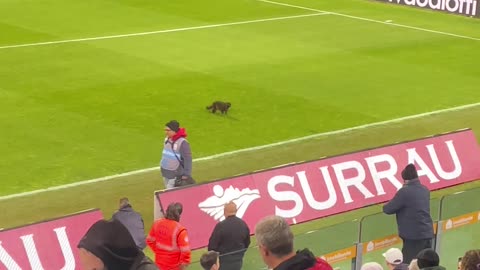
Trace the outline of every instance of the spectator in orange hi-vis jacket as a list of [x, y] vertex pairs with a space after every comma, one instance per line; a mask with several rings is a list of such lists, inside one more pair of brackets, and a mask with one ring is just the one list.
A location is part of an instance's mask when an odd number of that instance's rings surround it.
[[182, 204], [178, 203], [172, 203], [167, 207], [165, 218], [158, 219], [154, 223], [147, 238], [147, 245], [151, 248], [155, 255], [155, 262], [158, 267], [163, 270], [185, 270], [190, 263], [191, 259], [191, 253], [189, 245], [187, 232], [184, 226], [179, 223], [183, 208]]

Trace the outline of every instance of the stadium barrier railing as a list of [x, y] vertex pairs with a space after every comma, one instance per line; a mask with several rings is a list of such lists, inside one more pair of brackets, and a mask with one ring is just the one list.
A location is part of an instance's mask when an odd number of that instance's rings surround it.
[[[366, 216], [361, 219], [337, 224], [321, 228], [309, 227], [310, 231], [295, 234], [295, 249], [300, 250], [308, 247], [316, 256], [321, 257], [330, 263], [334, 268], [343, 270], [347, 269], [358, 270], [364, 262], [374, 261], [384, 264], [383, 252], [392, 247], [401, 247], [402, 242], [397, 233], [395, 215], [386, 215], [381, 212]], [[434, 247], [441, 257], [441, 264], [448, 269], [455, 269], [459, 258], [466, 250], [478, 248], [480, 241], [480, 188], [477, 188], [444, 196], [440, 199], [431, 199], [431, 213], [435, 223], [435, 232]], [[267, 269], [261, 257], [257, 246], [252, 238], [252, 246], [245, 251], [243, 269]], [[7, 234], [14, 229], [7, 229], [0, 232], [4, 236], [0, 239], [5, 242], [8, 238]], [[202, 269], [198, 260], [191, 264], [190, 269]], [[25, 225], [37, 231], [37, 227], [47, 223], [43, 222], [38, 224]], [[101, 219], [101, 213], [93, 215], [93, 220]], [[12, 238], [12, 245], [17, 245], [18, 241]], [[17, 254], [10, 254], [16, 258]], [[78, 239], [73, 239], [75, 243]]]
[[[181, 202], [186, 210], [182, 216], [182, 223], [189, 231], [192, 249], [202, 249], [207, 245], [209, 235], [204, 233], [211, 230], [222, 217], [222, 205], [229, 201], [234, 201], [240, 205], [240, 215], [252, 230], [260, 217], [281, 213], [287, 217], [287, 222], [292, 225], [299, 224], [389, 201], [401, 186], [400, 165], [409, 162], [421, 164], [423, 174], [422, 181], [431, 191], [447, 188], [480, 179], [480, 147], [471, 129], [464, 129], [453, 132], [430, 136], [411, 141], [393, 144], [314, 160], [282, 165], [278, 167], [248, 173], [237, 176], [197, 184], [192, 186], [154, 192], [154, 219], [162, 217], [162, 211], [171, 203], [178, 202], [182, 198], [189, 198]], [[356, 180], [363, 185], [357, 188], [359, 192], [348, 189]], [[317, 198], [329, 198], [328, 201], [319, 202]], [[387, 178], [393, 185], [381, 180]], [[342, 196], [344, 200], [338, 199]], [[296, 207], [292, 208], [291, 203]]]
[[441, 200], [439, 228], [438, 230], [436, 250], [441, 257], [442, 265], [448, 269], [456, 269], [459, 257], [463, 256], [466, 251], [472, 249], [478, 249], [480, 245], [480, 188], [473, 189], [444, 196]]
[[[398, 236], [395, 215], [389, 215], [379, 212], [364, 217], [360, 220], [355, 220], [313, 230], [295, 235], [295, 249], [300, 250], [308, 247], [315, 255], [324, 259], [331, 264], [335, 270], [344, 270], [348, 269], [357, 270], [366, 262], [374, 261], [385, 265], [385, 260], [382, 254], [391, 247], [401, 248], [403, 242]], [[460, 192], [437, 199], [431, 199], [431, 213], [434, 224], [435, 237], [433, 243], [435, 248], [442, 258], [447, 269], [452, 269], [456, 267], [457, 259], [468, 249], [478, 248], [478, 242], [480, 242], [480, 195], [480, 188]], [[245, 251], [243, 269], [267, 269], [260, 256], [257, 245], [253, 245]], [[202, 269], [197, 260], [191, 264], [191, 269]]]
[[[295, 235], [294, 243], [296, 250], [300, 250], [307, 248], [318, 257], [322, 257], [334, 267], [338, 269], [351, 269], [355, 261], [356, 253], [356, 243], [358, 242], [359, 230], [359, 220], [354, 220], [322, 228], [309, 231]], [[258, 245], [254, 244], [247, 249], [239, 252], [245, 252], [243, 263], [243, 269], [267, 269], [261, 257], [258, 249]], [[200, 262], [197, 260], [190, 265], [189, 269], [202, 269]]]

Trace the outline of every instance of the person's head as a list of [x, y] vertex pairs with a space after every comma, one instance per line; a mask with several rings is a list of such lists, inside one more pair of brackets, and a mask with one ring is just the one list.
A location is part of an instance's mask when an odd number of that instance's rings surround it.
[[121, 198], [119, 201], [119, 208], [122, 208], [130, 205], [130, 203], [128, 199], [129, 198], [123, 197], [125, 198]]
[[414, 164], [408, 164], [403, 170], [401, 173], [403, 180], [407, 181], [411, 180], [419, 178], [418, 177], [418, 176], [416, 168]]
[[417, 263], [419, 268], [421, 269], [429, 267], [434, 267], [439, 266], [440, 260], [439, 255], [432, 249], [430, 247], [419, 252], [417, 256]]
[[219, 257], [219, 253], [214, 251], [210, 251], [208, 252], [203, 254], [200, 259], [200, 263], [203, 269], [206, 270], [218, 270], [220, 266]]
[[277, 216], [269, 216], [262, 219], [256, 226], [255, 231], [255, 235], [263, 261], [271, 268], [275, 268], [279, 264], [291, 256], [295, 254], [293, 247], [294, 236], [288, 224], [284, 218]]
[[408, 267], [408, 270], [420, 270], [418, 266], [417, 259], [412, 259], [412, 260]]
[[237, 212], [237, 208], [236, 204], [232, 201], [226, 204], [225, 203], [224, 210], [224, 216], [227, 217], [231, 216], [235, 216]]
[[390, 248], [390, 249], [386, 251], [383, 255], [385, 259], [387, 268], [393, 270], [395, 267], [403, 262], [403, 255], [400, 249], [396, 248]]
[[181, 215], [183, 211], [183, 207], [181, 203], [171, 203], [167, 208], [165, 218], [171, 220], [173, 220], [179, 222], [180, 220]]
[[108, 221], [104, 220], [99, 220], [91, 226], [85, 235], [80, 241], [77, 246], [79, 250], [79, 258], [84, 270], [105, 270], [109, 269], [124, 270], [128, 270], [140, 253], [132, 237], [126, 227], [120, 222], [116, 220], [112, 220]]
[[480, 270], [480, 249], [476, 249], [478, 250], [470, 250], [465, 253], [460, 263], [460, 269], [463, 270]]
[[370, 262], [363, 264], [361, 268], [361, 270], [383, 270], [383, 268], [379, 263], [373, 262]]
[[172, 120], [167, 123], [166, 123], [165, 127], [165, 131], [166, 135], [168, 138], [172, 138], [179, 130], [180, 129], [180, 125], [178, 121], [174, 120]]

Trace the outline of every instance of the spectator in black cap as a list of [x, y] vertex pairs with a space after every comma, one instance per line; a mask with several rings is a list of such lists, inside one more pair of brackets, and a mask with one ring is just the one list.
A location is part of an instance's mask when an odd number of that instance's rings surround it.
[[191, 179], [192, 171], [192, 155], [189, 142], [186, 140], [187, 134], [184, 128], [181, 128], [179, 122], [175, 120], [170, 120], [165, 126], [166, 137], [164, 141], [164, 147], [160, 164], [161, 169], [161, 173], [164, 179], [165, 188], [168, 189], [174, 188], [177, 177], [184, 180]]
[[430, 190], [419, 182], [417, 171], [414, 164], [408, 164], [401, 174], [405, 184], [397, 192], [390, 202], [386, 203], [383, 207], [383, 212], [387, 214], [396, 214], [398, 233], [403, 242], [403, 246], [402, 250], [403, 256], [403, 263], [409, 264], [421, 250], [432, 247], [432, 238], [434, 237], [433, 226], [433, 222], [430, 213]]
[[440, 266], [440, 260], [439, 255], [432, 249], [430, 247], [419, 252], [417, 256], [417, 263], [420, 270], [444, 270], [447, 268]]
[[85, 236], [81, 239], [78, 245], [80, 261], [84, 270], [158, 270], [155, 264], [138, 249], [132, 237], [126, 227], [120, 222], [116, 220], [107, 221], [101, 220], [93, 224], [87, 232]]

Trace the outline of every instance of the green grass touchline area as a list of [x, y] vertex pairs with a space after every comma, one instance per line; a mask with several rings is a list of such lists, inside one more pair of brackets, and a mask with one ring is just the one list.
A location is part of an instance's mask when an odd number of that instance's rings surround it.
[[[206, 181], [271, 167], [292, 162], [315, 159], [322, 155], [333, 155], [392, 143], [441, 133], [466, 127], [470, 127], [475, 131], [480, 129], [479, 115], [480, 107], [467, 110], [432, 116], [421, 119], [363, 130], [359, 130], [336, 136], [319, 138], [283, 146], [260, 150], [254, 153], [242, 153], [225, 159], [204, 161], [199, 163], [195, 167], [199, 180]], [[153, 212], [153, 191], [164, 188], [158, 172], [151, 172], [90, 185], [86, 185], [24, 197], [0, 201], [0, 207], [4, 213], [0, 226], [6, 228], [64, 215], [90, 208], [100, 208], [107, 219], [116, 209], [118, 199], [127, 195], [135, 208], [143, 214], [147, 231], [152, 222]], [[342, 214], [329, 217], [309, 223], [293, 226], [295, 232], [300, 233], [354, 219], [380, 211], [378, 205]], [[438, 197], [447, 194], [480, 186], [480, 181], [444, 190], [433, 192], [432, 197]]]
[[[2, 81], [0, 85], [0, 142], [0, 171], [1, 195], [23, 192], [155, 166], [160, 158], [163, 124], [175, 117], [186, 127], [195, 158], [389, 119], [478, 102], [480, 98], [477, 42], [453, 37], [332, 15], [323, 15], [135, 37], [6, 49], [0, 50]], [[122, 34], [310, 14], [309, 11], [252, 0], [221, 1], [217, 0], [197, 1], [178, 0], [173, 3], [142, 1], [49, 1], [36, 2], [3, 1], [0, 7], [0, 46]], [[287, 3], [378, 20], [392, 20], [397, 23], [471, 36], [478, 35], [478, 20], [386, 5], [365, 1], [314, 1], [298, 0]], [[216, 99], [231, 101], [233, 105], [227, 117], [211, 115], [204, 107]]]
[[[156, 166], [160, 160], [164, 123], [175, 118], [186, 128], [195, 158], [336, 130], [480, 102], [479, 38], [480, 20], [442, 13], [363, 0], [282, 0], [278, 2], [339, 14], [306, 16], [314, 11], [255, 0], [186, 0], [164, 1], [140, 0], [66, 0], [20, 1], [6, 0], [0, 2], [0, 128], [0, 196], [44, 188]], [[459, 111], [454, 111], [262, 149], [194, 163], [194, 177], [203, 182], [295, 162], [314, 159], [471, 127], [479, 139], [480, 133], [480, 107], [473, 107]], [[147, 231], [152, 224], [154, 191], [164, 187], [158, 170], [116, 179], [0, 201], [0, 228], [7, 228], [61, 216], [91, 208], [100, 208], [107, 219], [116, 210], [118, 199], [127, 195], [136, 210], [143, 214]], [[361, 209], [293, 226], [294, 233], [302, 233], [362, 217], [380, 211], [380, 205]], [[233, 103], [228, 116], [213, 115], [204, 108], [217, 99]], [[15, 45], [142, 33], [160, 31], [154, 34], [19, 47]], [[480, 187], [479, 181], [431, 193], [433, 198], [463, 190]], [[195, 251], [192, 258], [196, 261], [202, 251]], [[188, 31], [164, 31], [189, 27]], [[458, 234], [471, 235], [470, 228]], [[444, 236], [452, 240], [454, 233]]]

